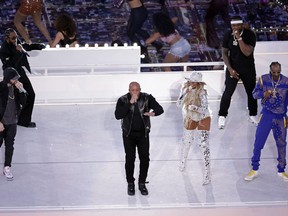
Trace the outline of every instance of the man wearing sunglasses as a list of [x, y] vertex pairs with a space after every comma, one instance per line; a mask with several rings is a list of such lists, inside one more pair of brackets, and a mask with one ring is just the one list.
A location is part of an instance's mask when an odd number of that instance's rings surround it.
[[18, 120], [18, 125], [30, 128], [36, 128], [36, 123], [31, 121], [35, 98], [35, 93], [33, 89], [32, 85], [23, 67], [24, 67], [31, 73], [30, 66], [28, 60], [28, 55], [27, 51], [36, 50], [40, 50], [46, 47], [42, 44], [36, 44], [38, 43], [30, 44], [21, 44], [21, 42], [17, 36], [16, 30], [9, 28], [5, 32], [5, 40], [1, 46], [0, 51], [0, 58], [3, 64], [2, 69], [4, 70], [8, 67], [12, 67], [16, 69], [20, 76], [19, 80], [23, 85], [24, 88], [27, 93], [27, 102], [25, 106], [22, 110]]
[[245, 178], [246, 181], [251, 181], [258, 176], [258, 170], [260, 165], [260, 161], [261, 151], [264, 147], [265, 143], [270, 132], [272, 130], [277, 149], [278, 155], [277, 159], [278, 161], [277, 168], [279, 177], [288, 183], [288, 176], [285, 172], [286, 162], [286, 148], [287, 144], [286, 140], [287, 132], [287, 117], [288, 91], [288, 78], [281, 74], [281, 64], [277, 62], [272, 62], [270, 65], [270, 73], [262, 75], [259, 80], [253, 92], [253, 97], [256, 99], [261, 99], [262, 110], [261, 111], [260, 120], [256, 132], [253, 153], [251, 160], [252, 169], [249, 173]]

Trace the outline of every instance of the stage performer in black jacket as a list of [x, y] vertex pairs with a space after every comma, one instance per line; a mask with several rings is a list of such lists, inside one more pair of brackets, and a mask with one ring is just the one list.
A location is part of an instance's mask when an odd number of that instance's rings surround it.
[[19, 80], [22, 84], [27, 93], [27, 101], [25, 106], [22, 110], [18, 120], [18, 125], [30, 128], [36, 128], [36, 123], [31, 121], [35, 98], [35, 93], [33, 89], [32, 85], [24, 69], [24, 68], [31, 73], [30, 64], [29, 66], [28, 58], [26, 58], [30, 55], [26, 51], [36, 50], [40, 50], [46, 47], [42, 44], [38, 44], [34, 43], [30, 44], [22, 43], [18, 38], [16, 31], [11, 28], [5, 29], [5, 39], [0, 49], [0, 58], [3, 64], [2, 69], [4, 70], [8, 67], [12, 67], [16, 69], [20, 76]]
[[148, 171], [150, 158], [149, 157], [149, 134], [151, 126], [150, 121], [150, 116], [156, 116], [161, 115], [164, 111], [162, 107], [155, 99], [151, 94], [141, 92], [140, 84], [137, 82], [131, 82], [129, 85], [129, 92], [119, 98], [116, 105], [115, 116], [117, 120], [121, 119], [122, 134], [125, 152], [126, 156], [125, 161], [126, 178], [128, 185], [128, 195], [135, 195], [134, 175], [134, 171], [136, 154], [136, 148], [137, 146], [140, 163], [140, 170], [138, 182], [138, 187], [142, 195], [148, 195], [148, 191], [145, 185]]

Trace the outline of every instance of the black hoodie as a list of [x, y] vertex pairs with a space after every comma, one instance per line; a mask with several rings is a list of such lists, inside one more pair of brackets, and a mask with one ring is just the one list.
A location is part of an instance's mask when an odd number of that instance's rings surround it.
[[[10, 81], [12, 79], [16, 79], [20, 77], [16, 70], [14, 68], [10, 67], [9, 67], [5, 69], [3, 73], [3, 81], [0, 82], [0, 121], [1, 121], [3, 117], [6, 110], [8, 98], [9, 90], [7, 85]], [[24, 93], [20, 93], [18, 90], [14, 91], [15, 101], [17, 116], [19, 116], [21, 108], [22, 107], [25, 105], [26, 101], [26, 94]]]

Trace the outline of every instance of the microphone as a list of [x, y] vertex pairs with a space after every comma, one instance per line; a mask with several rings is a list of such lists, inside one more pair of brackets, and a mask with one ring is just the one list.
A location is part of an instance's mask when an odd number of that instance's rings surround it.
[[[180, 101], [187, 93], [187, 91], [185, 91], [179, 98]], [[190, 85], [188, 88], [188, 91], [191, 91], [192, 87]]]
[[25, 87], [21, 87], [17, 89], [20, 91], [18, 92], [27, 94], [27, 91], [23, 88]]
[[186, 94], [187, 93], [183, 93], [179, 98], [179, 100], [183, 100], [182, 99]]
[[22, 52], [23, 53], [28, 57], [30, 57], [30, 56], [27, 52], [27, 51], [23, 49]]

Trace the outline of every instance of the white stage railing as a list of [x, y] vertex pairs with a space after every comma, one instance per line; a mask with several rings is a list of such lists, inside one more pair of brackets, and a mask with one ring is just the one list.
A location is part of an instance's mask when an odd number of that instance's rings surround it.
[[[33, 73], [30, 77], [36, 93], [36, 103], [42, 104], [61, 103], [84, 103], [115, 102], [118, 97], [128, 91], [128, 84], [132, 81], [138, 81], [142, 87], [142, 91], [153, 94], [159, 101], [171, 101], [177, 99], [181, 84], [185, 76], [189, 76], [189, 71], [199, 68], [212, 68], [214, 67], [223, 68], [223, 62], [199, 62], [156, 64], [140, 64], [140, 47], [136, 46], [112, 47], [95, 47], [63, 48], [50, 48], [39, 51], [34, 51], [30, 52], [29, 60]], [[282, 72], [285, 74], [287, 70], [287, 61], [288, 53], [286, 53], [288, 46], [287, 42], [257, 42], [255, 53], [256, 68], [258, 76], [268, 72], [269, 64], [273, 61], [279, 61], [282, 65]], [[217, 99], [221, 96], [224, 84], [224, 70], [206, 70], [201, 70], [204, 80], [207, 84], [207, 88], [210, 99]], [[140, 73], [141, 69], [165, 67], [166, 66], [174, 66], [181, 67], [181, 71], [173, 72], [144, 72]]]
[[[58, 103], [88, 103], [111, 102], [115, 102], [118, 97], [128, 92], [128, 86], [131, 81], [136, 81], [140, 83], [143, 91], [153, 94], [159, 101], [174, 101], [178, 96], [180, 88], [185, 76], [189, 77], [189, 72], [154, 72], [152, 73], [137, 73], [133, 74], [129, 73], [109, 74], [97, 74], [75, 75], [63, 75], [31, 76], [31, 81], [36, 92], [36, 99], [37, 103], [45, 104]], [[216, 98], [217, 99], [220, 97], [224, 81], [224, 74], [223, 70], [216, 70], [212, 71], [202, 71], [203, 74], [203, 78], [207, 84], [206, 88], [207, 88], [210, 99]]]

